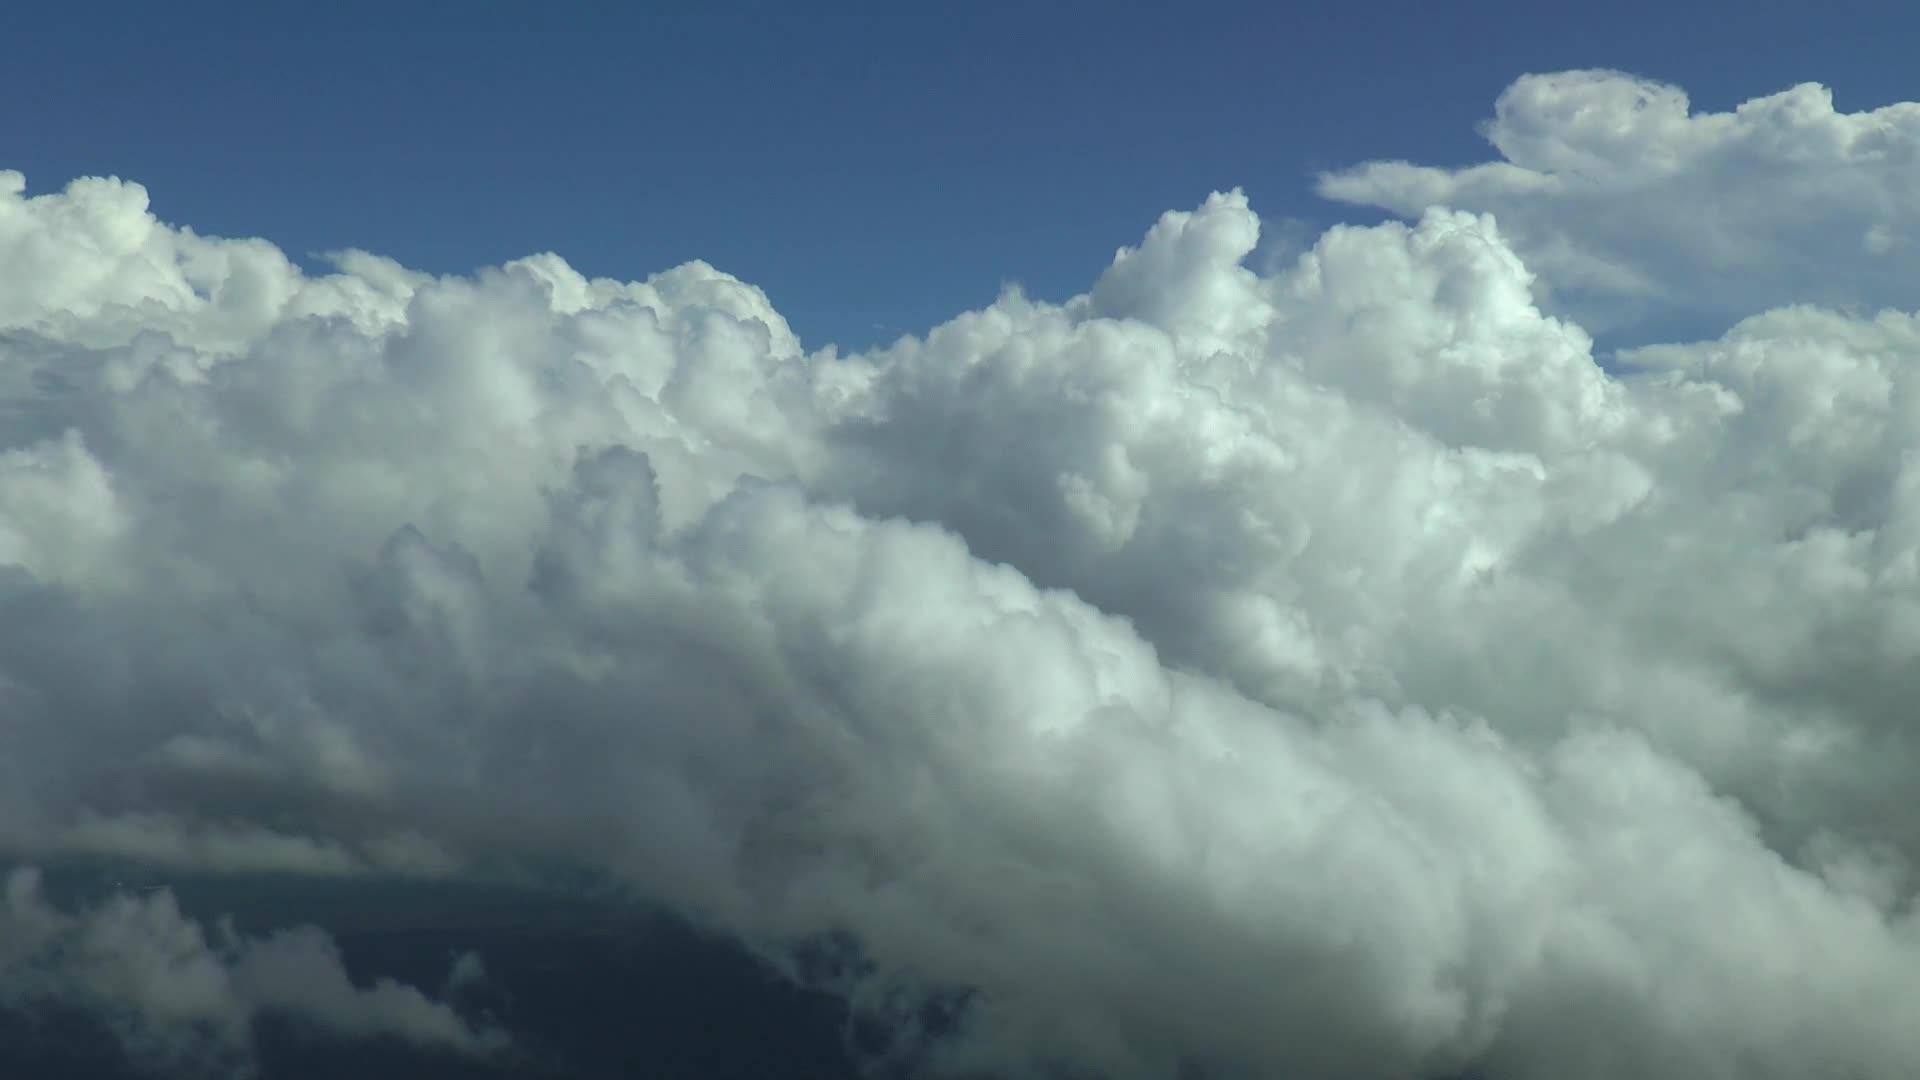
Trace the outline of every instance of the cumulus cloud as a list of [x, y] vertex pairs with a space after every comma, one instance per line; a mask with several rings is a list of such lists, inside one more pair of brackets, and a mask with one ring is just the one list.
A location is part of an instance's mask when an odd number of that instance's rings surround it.
[[[1920, 638], [1915, 318], [1800, 306], [1758, 313], [1713, 340], [1633, 351], [1604, 371], [1587, 330], [1541, 302], [1575, 285], [1524, 216], [1412, 205], [1412, 222], [1333, 229], [1287, 266], [1250, 270], [1261, 222], [1237, 191], [1166, 216], [1080, 297], [1056, 306], [1014, 292], [872, 354], [807, 353], [761, 292], [701, 263], [631, 283], [584, 279], [553, 255], [438, 279], [359, 253], [310, 278], [257, 241], [218, 241], [158, 223], [137, 184], [91, 180], [29, 199], [16, 179], [0, 186], [0, 265], [30, 267], [0, 317], [0, 842], [25, 853], [106, 852], [211, 868], [458, 874], [566, 863], [599, 871], [897, 1024], [903, 1054], [935, 1072], [1068, 1066], [1113, 1075], [1483, 1075], [1502, 1078], [1908, 1076], [1920, 1058], [1920, 932], [1910, 871], [1920, 847], [1909, 782], [1920, 756], [1908, 710]], [[1522, 164], [1592, 175], [1643, 136], [1580, 110], [1515, 105], [1552, 87], [1523, 82], [1504, 107]], [[1842, 284], [1877, 252], [1823, 249]], [[1655, 101], [1649, 132], [1695, 123]]]
[[1694, 112], [1681, 88], [1612, 71], [1574, 71], [1524, 76], [1502, 93], [1483, 131], [1502, 159], [1460, 170], [1399, 161], [1374, 162], [1324, 175], [1318, 189], [1327, 197], [1414, 217], [1435, 206], [1494, 213], [1525, 262], [1551, 282], [1555, 302], [1594, 329], [1626, 331], [1639, 322], [1702, 327], [1794, 302], [1909, 310], [1920, 302], [1911, 286], [1920, 260], [1920, 103], [1899, 103], [1859, 112], [1839, 112], [1828, 88], [1811, 82], [1747, 101], [1728, 113]]
[[[0, 917], [0, 1008], [29, 1012], [59, 1007], [84, 1009], [99, 1017], [130, 1057], [143, 1065], [190, 1075], [226, 1076], [254, 1074], [253, 1029], [261, 1015], [278, 1015], [332, 1036], [392, 1038], [426, 1048], [483, 1058], [505, 1050], [508, 1036], [496, 1028], [472, 1025], [447, 1006], [390, 979], [358, 986], [347, 974], [337, 947], [326, 934], [311, 925], [250, 938], [223, 924], [211, 928], [182, 914], [169, 891], [140, 896], [119, 894], [96, 906], [71, 912], [48, 901], [38, 871], [21, 869], [8, 874]], [[480, 977], [479, 961], [468, 955], [455, 964], [454, 978], [465, 982]]]

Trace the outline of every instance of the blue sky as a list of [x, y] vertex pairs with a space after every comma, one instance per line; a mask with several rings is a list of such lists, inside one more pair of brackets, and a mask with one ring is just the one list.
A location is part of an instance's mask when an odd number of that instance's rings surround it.
[[1192, 207], [1214, 189], [1244, 186], [1277, 245], [1370, 213], [1314, 197], [1314, 174], [1380, 156], [1461, 165], [1489, 156], [1474, 127], [1518, 74], [1592, 65], [1619, 68], [1684, 85], [1698, 107], [1720, 109], [1806, 79], [1827, 82], [1845, 111], [1903, 99], [1910, 74], [1911, 15], [1842, 22], [1833, 5], [1750, 4], [1733, 17], [1707, 5], [1498, 3], [1330, 5], [802, 4], [568, 5], [349, 2], [323, 5], [35, 5], [14, 10], [0, 48], [0, 164], [26, 172], [31, 191], [55, 190], [76, 174], [120, 175], [147, 184], [161, 218], [220, 235], [265, 235], [294, 255], [362, 246], [441, 273], [553, 249], [587, 273], [633, 279], [699, 257], [765, 288], [808, 346], [883, 341], [988, 302], [1009, 279], [1048, 299], [1083, 291], [1119, 244], [1133, 243], [1162, 210]]

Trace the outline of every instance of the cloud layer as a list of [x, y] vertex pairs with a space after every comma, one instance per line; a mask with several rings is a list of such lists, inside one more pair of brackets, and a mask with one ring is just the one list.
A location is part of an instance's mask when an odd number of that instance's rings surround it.
[[[1164, 217], [1081, 297], [1051, 306], [1010, 292], [988, 307], [869, 355], [806, 352], [760, 291], [701, 263], [636, 283], [586, 279], [544, 254], [466, 277], [426, 277], [364, 252], [306, 277], [262, 241], [212, 240], [158, 223], [137, 184], [82, 180], [31, 199], [0, 173], [0, 842], [27, 857], [86, 850], [202, 868], [483, 875], [557, 860], [617, 877], [797, 970], [824, 940], [856, 943], [847, 990], [865, 1010], [908, 1017], [966, 990], [937, 1039], [906, 1041], [925, 1065], [1015, 1072], [1036, 1062], [1118, 1075], [1440, 1075], [1471, 1067], [1492, 1078], [1909, 1076], [1920, 1053], [1920, 943], [1909, 870], [1920, 851], [1909, 781], [1920, 760], [1908, 707], [1920, 658], [1920, 321], [1776, 302], [1880, 301], [1885, 260], [1870, 244], [1798, 249], [1846, 297], [1795, 291], [1813, 270], [1751, 253], [1733, 277], [1688, 272], [1667, 247], [1614, 256], [1577, 223], [1627, 169], [1640, 185], [1619, 202], [1689, 220], [1733, 149], [1662, 157], [1641, 144], [1744, 146], [1742, 181], [1782, 227], [1829, 236], [1842, 201], [1789, 201], [1805, 167], [1882, 186], [1895, 233], [1916, 202], [1867, 159], [1794, 150], [1817, 94], [1760, 100], [1731, 118], [1690, 118], [1664, 89], [1584, 73], [1522, 80], [1502, 100], [1495, 137], [1512, 166], [1454, 177], [1375, 167], [1328, 181], [1330, 191], [1407, 209], [1415, 220], [1337, 229], [1263, 277], [1244, 266], [1260, 222], [1237, 192]], [[1582, 327], [1541, 309], [1540, 295], [1636, 296], [1586, 272], [1593, 259], [1626, 261], [1663, 305], [1752, 314], [1717, 340], [1630, 352], [1612, 374]], [[1544, 185], [1487, 215], [1429, 204]]]

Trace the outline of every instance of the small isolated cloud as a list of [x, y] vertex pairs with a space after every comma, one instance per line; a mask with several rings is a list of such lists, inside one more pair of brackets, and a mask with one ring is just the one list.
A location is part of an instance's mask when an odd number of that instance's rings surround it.
[[[484, 1058], [502, 1053], [510, 1045], [504, 1031], [474, 1024], [415, 989], [384, 978], [364, 987], [349, 978], [337, 947], [324, 932], [309, 926], [252, 937], [224, 925], [209, 927], [182, 914], [169, 892], [114, 896], [96, 906], [66, 911], [47, 900], [37, 871], [22, 868], [8, 874], [0, 917], [0, 1009], [30, 1012], [51, 1008], [78, 1009], [99, 1021], [139, 1065], [187, 1075], [252, 1075], [255, 1071], [253, 1029], [263, 1015], [279, 1016], [331, 1037], [383, 1037], [442, 1052]], [[477, 961], [465, 958], [454, 969], [455, 980], [476, 978]]]
[[[88, 180], [40, 197], [1, 184], [0, 366], [0, 844], [31, 853], [104, 852], [197, 867], [460, 874], [559, 864], [604, 875], [893, 1022], [899, 1053], [936, 1072], [1015, 1075], [1054, 1064], [1123, 1078], [1222, 1075], [1488, 1076], [1499, 1080], [1910, 1075], [1920, 1058], [1915, 695], [1920, 656], [1920, 323], [1910, 314], [1776, 303], [1816, 278], [1861, 306], [1886, 302], [1901, 248], [1861, 240], [1877, 221], [1903, 237], [1917, 208], [1857, 128], [1804, 91], [1701, 119], [1670, 89], [1578, 72], [1517, 83], [1493, 129], [1510, 162], [1473, 173], [1364, 169], [1328, 185], [1406, 210], [1409, 221], [1336, 229], [1258, 268], [1262, 221], [1238, 191], [1166, 215], [1078, 298], [1049, 305], [1010, 290], [993, 304], [866, 354], [807, 353], [762, 292], [700, 262], [633, 283], [584, 278], [550, 254], [461, 277], [429, 278], [361, 253], [307, 276], [260, 242], [209, 239], [158, 222], [135, 184]], [[320, 939], [291, 935], [194, 968], [206, 998], [455, 1033], [425, 999], [342, 988]], [[1719, 337], [1628, 352], [1603, 370], [1578, 311], [1542, 297], [1742, 309]], [[1808, 176], [1886, 195], [1871, 222]], [[1891, 156], [1908, 112], [1876, 114]]]
[[1462, 169], [1435, 168], [1402, 161], [1374, 162], [1322, 176], [1318, 189], [1325, 197], [1414, 217], [1435, 205], [1494, 214], [1526, 264], [1549, 279], [1558, 308], [1599, 331], [1677, 317], [1699, 327], [1793, 302], [1910, 309], [1920, 301], [1910, 283], [1920, 274], [1920, 247], [1910, 241], [1920, 223], [1920, 103], [1897, 103], [1862, 112], [1839, 112], [1827, 87], [1810, 83], [1751, 100], [1726, 113], [1694, 112], [1681, 88], [1612, 71], [1572, 71], [1524, 76], [1503, 92], [1483, 130], [1502, 160]]

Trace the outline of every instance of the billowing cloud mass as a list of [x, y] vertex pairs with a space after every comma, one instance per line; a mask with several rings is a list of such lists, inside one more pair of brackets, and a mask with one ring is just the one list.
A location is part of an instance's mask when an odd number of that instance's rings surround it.
[[[505, 1050], [508, 1036], [494, 1028], [473, 1026], [446, 1005], [389, 979], [361, 988], [349, 978], [333, 940], [311, 925], [252, 938], [224, 925], [210, 928], [182, 915], [170, 892], [116, 896], [104, 904], [78, 912], [64, 911], [47, 901], [38, 872], [18, 869], [6, 877], [0, 905], [0, 1009], [30, 1013], [52, 1007], [95, 1011], [134, 1061], [187, 1075], [230, 1076], [254, 1072], [253, 1027], [259, 1015], [274, 1013], [335, 1036], [383, 1036], [426, 1047], [484, 1058]], [[457, 961], [453, 976], [471, 978], [482, 968], [471, 952]]]
[[1829, 89], [1813, 82], [1745, 102], [1730, 112], [1694, 112], [1683, 89], [1615, 72], [1575, 71], [1522, 77], [1503, 94], [1483, 131], [1502, 160], [1463, 169], [1432, 168], [1402, 161], [1370, 163], [1321, 177], [1320, 194], [1413, 217], [1438, 206], [1496, 214], [1510, 243], [1551, 290], [1550, 299], [1597, 331], [1630, 329], [1636, 320], [1717, 327], [1767, 307], [1797, 302], [1911, 309], [1920, 303], [1912, 283], [1920, 274], [1920, 103], [1899, 103], [1860, 112], [1839, 112]]
[[[358, 252], [309, 277], [264, 242], [214, 240], [159, 223], [137, 184], [90, 179], [32, 198], [12, 173], [0, 191], [0, 841], [26, 858], [101, 851], [194, 867], [436, 875], [575, 864], [816, 978], [822, 942], [853, 950], [835, 977], [862, 1008], [908, 1019], [939, 1002], [949, 1020], [899, 1041], [929, 1069], [1011, 1075], [1046, 1062], [1122, 1077], [1475, 1075], [1502, 1079], [1908, 1077], [1920, 1063], [1915, 694], [1920, 682], [1920, 319], [1801, 303], [1889, 300], [1899, 248], [1823, 240], [1850, 203], [1807, 179], [1878, 191], [1895, 237], [1920, 210], [1890, 170], [1911, 105], [1863, 119], [1824, 115], [1812, 90], [1693, 120], [1665, 89], [1612, 118], [1613, 77], [1565, 75], [1516, 83], [1492, 130], [1514, 164], [1458, 176], [1376, 169], [1328, 183], [1420, 212], [1412, 223], [1336, 229], [1270, 277], [1245, 268], [1260, 222], [1238, 192], [1163, 218], [1082, 296], [1055, 306], [1016, 293], [879, 352], [806, 352], [760, 291], [697, 262], [636, 283], [584, 279], [551, 254], [440, 279]], [[1714, 340], [1637, 350], [1603, 371], [1586, 330], [1541, 308], [1549, 288], [1615, 290], [1600, 264], [1662, 303], [1751, 314]], [[1751, 273], [1716, 277], [1671, 261], [1730, 257], [1693, 234], [1586, 217], [1607, 204], [1690, 223], [1711, 204]], [[1521, 192], [1489, 214], [1415, 204], [1472, 204], [1478, 191]]]

